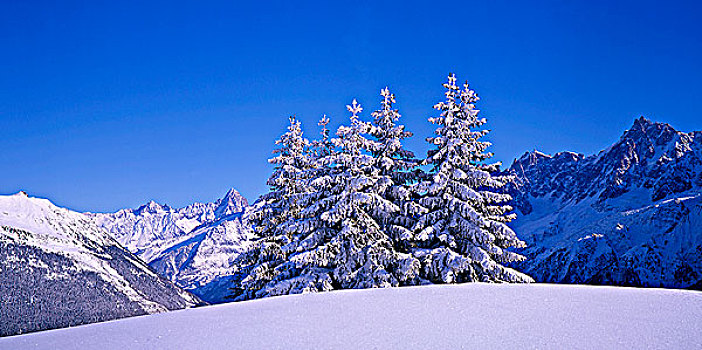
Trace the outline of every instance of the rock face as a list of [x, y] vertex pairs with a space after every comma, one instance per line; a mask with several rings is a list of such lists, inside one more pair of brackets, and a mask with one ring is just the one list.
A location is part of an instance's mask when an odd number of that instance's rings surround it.
[[9, 196], [0, 196], [0, 318], [0, 336], [78, 325], [195, 306], [202, 303], [199, 299], [158, 275], [143, 262], [124, 248], [103, 229], [99, 227], [86, 215], [55, 206], [49, 200], [28, 197], [24, 192]]
[[528, 246], [523, 252], [528, 259], [517, 267], [541, 282], [605, 284], [683, 288], [699, 286], [702, 280], [702, 132], [680, 133], [667, 124], [652, 122], [642, 117], [613, 145], [597, 154], [586, 157], [572, 152], [561, 152], [551, 156], [536, 151], [527, 153], [515, 161], [508, 171], [516, 177], [510, 188], [519, 216], [511, 225]]
[[152, 202], [135, 209], [126, 209], [110, 214], [91, 214], [97, 225], [106, 229], [123, 245], [146, 262], [163, 276], [208, 302], [214, 303], [225, 301], [224, 297], [230, 293], [229, 289], [237, 271], [234, 260], [246, 247], [251, 238], [252, 232], [244, 217], [248, 202], [236, 190], [232, 189], [222, 198], [212, 203], [197, 203], [178, 209]]

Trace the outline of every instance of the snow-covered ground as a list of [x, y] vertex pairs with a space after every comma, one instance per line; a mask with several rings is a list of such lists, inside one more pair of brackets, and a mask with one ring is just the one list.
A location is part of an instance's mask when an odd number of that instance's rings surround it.
[[528, 285], [472, 283], [468, 284], [343, 291], [317, 294], [294, 295], [169, 312], [77, 327], [4, 338], [0, 338], [0, 349], [257, 349], [408, 349], [475, 348], [576, 348], [580, 349], [603, 348], [641, 349], [648, 348], [702, 348], [702, 293], [693, 291], [537, 284]]

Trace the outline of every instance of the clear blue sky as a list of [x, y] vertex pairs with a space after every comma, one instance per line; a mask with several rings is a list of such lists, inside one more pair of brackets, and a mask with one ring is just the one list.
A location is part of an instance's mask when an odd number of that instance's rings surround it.
[[356, 97], [365, 108], [365, 117], [379, 105], [378, 91], [387, 84], [396, 95], [404, 123], [416, 134], [408, 146], [423, 155], [427, 148], [423, 140], [434, 129], [425, 119], [433, 113], [432, 105], [443, 97], [442, 83], [450, 70], [470, 82], [482, 99], [479, 106], [488, 123], [494, 154], [507, 164], [526, 150], [596, 152], [616, 140], [639, 114], [686, 131], [702, 129], [702, 27], [698, 2], [599, 1], [497, 2], [386, 2], [310, 3], [257, 1], [191, 2], [187, 3], [112, 1], [59, 2], [3, 1], [0, 7], [0, 194], [24, 190], [77, 210], [108, 211], [137, 206], [150, 199], [176, 206], [217, 199], [233, 186], [251, 200], [264, 191], [270, 168], [267, 162], [275, 140], [284, 130], [289, 114], [298, 114], [308, 135], [317, 136], [316, 120], [326, 112], [335, 124], [348, 120], [344, 106]]

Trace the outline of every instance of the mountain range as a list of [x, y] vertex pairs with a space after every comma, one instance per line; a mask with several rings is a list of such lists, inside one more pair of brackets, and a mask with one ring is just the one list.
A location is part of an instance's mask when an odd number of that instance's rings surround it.
[[596, 154], [588, 156], [571, 152], [562, 152], [550, 155], [535, 151], [526, 153], [514, 162], [507, 172], [515, 177], [510, 189], [519, 216], [511, 225], [528, 247], [521, 252], [528, 258], [516, 267], [541, 282], [601, 284], [653, 287], [702, 288], [702, 132], [681, 133], [668, 124], [654, 122], [642, 117], [612, 145]]
[[233, 259], [244, 250], [251, 239], [253, 231], [243, 218], [249, 202], [235, 190], [231, 188], [222, 199], [208, 203], [195, 203], [183, 208], [173, 208], [152, 201], [136, 209], [124, 209], [115, 213], [99, 214], [89, 213], [97, 225], [105, 229], [122, 245], [146, 262], [161, 275], [210, 303], [223, 302], [228, 294], [236, 271]]

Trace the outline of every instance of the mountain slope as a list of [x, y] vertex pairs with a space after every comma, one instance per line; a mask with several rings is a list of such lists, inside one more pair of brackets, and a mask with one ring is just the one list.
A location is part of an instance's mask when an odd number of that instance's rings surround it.
[[200, 303], [198, 299], [157, 275], [150, 268], [120, 245], [86, 215], [57, 207], [45, 199], [31, 198], [22, 192], [11, 196], [0, 196], [0, 313], [0, 336], [108, 320], [124, 317], [154, 313], [194, 306]]
[[131, 251], [144, 260], [160, 274], [208, 302], [221, 302], [228, 293], [237, 270], [233, 261], [249, 242], [252, 232], [244, 217], [248, 202], [236, 190], [232, 189], [223, 198], [211, 203], [196, 203], [183, 208], [177, 209], [151, 202], [136, 209], [126, 209], [110, 214], [90, 214], [98, 225], [105, 228], [121, 243]]
[[702, 278], [702, 132], [680, 133], [669, 125], [640, 118], [613, 145], [597, 154], [588, 157], [570, 152], [561, 152], [552, 156], [535, 151], [527, 153], [513, 163], [509, 170], [516, 178], [510, 189], [520, 215], [511, 225], [529, 247], [522, 252], [529, 258], [517, 267], [541, 282], [605, 284], [683, 288], [701, 284]]
[[702, 343], [702, 334], [698, 331], [702, 325], [702, 294], [698, 292], [654, 289], [526, 284], [468, 284], [355, 290], [286, 296], [219, 305], [66, 329], [0, 339], [0, 348], [17, 349], [51, 348], [60, 350], [77, 349], [255, 349], [452, 349], [456, 348], [505, 349], [586, 349], [699, 348]]

